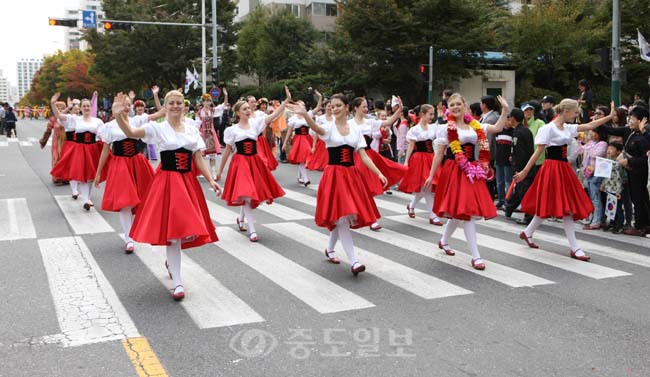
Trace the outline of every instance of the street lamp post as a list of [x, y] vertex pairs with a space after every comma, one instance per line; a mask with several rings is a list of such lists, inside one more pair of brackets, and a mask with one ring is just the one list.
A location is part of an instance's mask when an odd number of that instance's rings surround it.
[[620, 52], [620, 0], [613, 0], [613, 17], [612, 40], [612, 68], [611, 91], [611, 96], [616, 106], [620, 106], [620, 83], [621, 79]]
[[216, 0], [212, 0], [212, 47], [213, 51], [212, 72], [213, 78], [212, 76], [213, 85], [218, 85], [218, 72], [217, 49], [217, 11]]

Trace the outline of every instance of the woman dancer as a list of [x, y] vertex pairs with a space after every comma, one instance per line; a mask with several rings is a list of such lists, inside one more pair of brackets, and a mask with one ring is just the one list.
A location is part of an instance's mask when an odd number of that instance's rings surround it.
[[75, 131], [75, 142], [71, 147], [69, 153], [63, 155], [58, 164], [52, 169], [51, 174], [64, 179], [78, 181], [78, 187], [81, 192], [82, 199], [84, 203], [83, 208], [88, 212], [94, 205], [90, 199], [91, 183], [94, 180], [100, 155], [99, 150], [96, 144], [96, 135], [103, 122], [99, 119], [91, 116], [91, 102], [87, 99], [82, 100], [80, 105], [82, 116], [67, 115], [60, 112], [58, 107], [55, 105], [61, 95], [57, 91], [51, 99], [53, 113], [55, 117], [66, 124], [72, 123]]
[[610, 121], [615, 108], [612, 102], [610, 115], [586, 124], [567, 124], [575, 121], [579, 114], [579, 103], [572, 99], [563, 99], [556, 107], [557, 117], [551, 122], [539, 129], [535, 138], [536, 150], [526, 166], [521, 172], [517, 172], [514, 177], [517, 182], [522, 181], [533, 167], [539, 156], [546, 151], [546, 157], [531, 186], [522, 200], [521, 207], [522, 212], [535, 216], [527, 227], [519, 236], [523, 240], [532, 248], [539, 248], [536, 244], [531, 241], [534, 233], [545, 219], [551, 217], [562, 218], [565, 232], [571, 247], [570, 257], [586, 262], [590, 259], [578, 245], [575, 235], [574, 221], [586, 218], [595, 209], [567, 160], [567, 147], [580, 132], [592, 130]]
[[[313, 139], [311, 153], [308, 158], [305, 167], [309, 170], [316, 171], [323, 171], [329, 162], [329, 156], [325, 144], [314, 131], [310, 129], [310, 134]], [[326, 122], [332, 122], [334, 118], [332, 117], [330, 100], [324, 101], [325, 109], [325, 114], [316, 117], [316, 124], [320, 126]]]
[[229, 167], [222, 197], [226, 202], [228, 206], [242, 206], [237, 222], [240, 231], [246, 231], [244, 224], [244, 218], [247, 224], [250, 242], [257, 242], [259, 238], [255, 230], [253, 210], [262, 202], [272, 203], [273, 199], [283, 196], [285, 193], [277, 183], [270, 171], [261, 158], [258, 152], [258, 135], [262, 134], [270, 123], [278, 117], [284, 114], [286, 103], [291, 100], [291, 94], [285, 86], [287, 99], [268, 116], [251, 117], [253, 111], [248, 102], [240, 101], [235, 104], [233, 110], [239, 122], [226, 129], [224, 136], [226, 146], [216, 180], [219, 181], [227, 161], [234, 149], [237, 153], [233, 157]]
[[365, 187], [364, 181], [355, 164], [353, 155], [356, 150], [363, 164], [374, 174], [385, 188], [387, 180], [367, 154], [367, 146], [360, 127], [354, 122], [347, 122], [348, 99], [342, 94], [335, 94], [331, 99], [331, 105], [334, 121], [317, 125], [301, 106], [290, 105], [289, 108], [296, 113], [304, 116], [309, 126], [326, 144], [329, 156], [329, 163], [323, 173], [318, 187], [315, 221], [318, 226], [325, 227], [330, 231], [329, 242], [325, 254], [328, 261], [338, 265], [340, 261], [335, 255], [334, 249], [339, 238], [349, 259], [352, 274], [356, 276], [365, 269], [356, 256], [350, 228], [355, 229], [373, 224], [380, 215], [374, 201]]
[[[204, 106], [199, 113], [200, 123], [200, 132], [206, 146], [206, 149], [202, 153], [204, 159], [208, 160], [210, 172], [215, 176], [214, 170], [216, 169], [218, 156], [221, 154], [221, 148], [217, 134], [214, 125], [214, 120], [217, 116], [217, 109], [214, 109], [211, 95], [207, 93], [200, 96]], [[227, 101], [227, 92], [224, 92], [225, 97]], [[223, 105], [221, 105], [221, 112], [223, 112]]]
[[434, 154], [434, 146], [433, 142], [436, 137], [436, 126], [432, 124], [435, 114], [435, 109], [430, 104], [424, 104], [420, 106], [420, 122], [409, 130], [406, 137], [409, 143], [407, 149], [404, 166], [408, 167], [408, 171], [398, 186], [398, 190], [407, 193], [414, 193], [414, 198], [407, 206], [407, 213], [410, 218], [415, 218], [415, 207], [420, 200], [424, 197], [429, 213], [429, 223], [438, 226], [442, 226], [443, 224], [433, 211], [435, 186], [437, 182], [434, 178], [430, 188], [425, 188], [424, 184], [427, 178], [433, 162]]
[[[279, 164], [272, 152], [271, 148], [264, 132], [257, 135], [257, 147], [259, 150], [259, 155], [262, 160], [271, 171], [275, 170]], [[250, 118], [262, 117], [257, 112], [253, 113], [257, 106], [256, 100], [254, 96], [247, 96], [246, 100], [252, 112]], [[268, 106], [268, 102], [266, 102], [266, 106]]]
[[[438, 247], [451, 256], [456, 254], [448, 245], [449, 239], [462, 220], [468, 245], [472, 254], [471, 265], [478, 270], [485, 270], [485, 264], [481, 258], [477, 245], [475, 219], [480, 218], [490, 219], [496, 216], [496, 209], [485, 181], [495, 176], [489, 165], [489, 144], [486, 133], [496, 134], [502, 130], [506, 121], [508, 112], [508, 102], [500, 96], [496, 97], [501, 105], [501, 114], [496, 124], [492, 125], [479, 123], [470, 115], [464, 98], [457, 93], [450, 96], [447, 101], [448, 107], [447, 124], [438, 126], [436, 133], [438, 146], [425, 187], [430, 188], [438, 169], [441, 169], [435, 192], [434, 213], [449, 219], [445, 225]], [[475, 161], [475, 150], [478, 146], [479, 161]], [[446, 154], [447, 160], [440, 166]]]
[[[51, 116], [48, 122], [46, 130], [43, 136], [39, 141], [42, 150], [46, 145], [51, 135], [52, 138], [51, 149], [52, 165], [53, 168], [60, 160], [65, 149], [66, 139], [66, 133], [64, 128], [55, 116]], [[52, 176], [52, 182], [58, 186], [68, 183], [61, 177]], [[61, 101], [57, 101], [55, 105], [58, 107], [60, 112], [64, 112], [66, 109], [66, 104]], [[74, 132], [72, 134], [73, 137]]]
[[[298, 183], [307, 187], [310, 183], [307, 175], [306, 164], [312, 149], [312, 140], [309, 134], [309, 128], [306, 119], [302, 115], [294, 114], [288, 119], [287, 126], [294, 131], [289, 130], [286, 135], [283, 146], [285, 154], [290, 142], [292, 143], [290, 152], [287, 159], [292, 164], [298, 164]], [[297, 105], [305, 108], [304, 102], [298, 100]]]
[[213, 190], [218, 193], [222, 190], [212, 177], [200, 152], [205, 146], [196, 127], [186, 124], [184, 116], [184, 97], [179, 91], [173, 90], [166, 94], [164, 104], [167, 119], [161, 123], [148, 123], [139, 128], [130, 127], [126, 112], [129, 103], [125, 102], [126, 97], [121, 93], [114, 99], [113, 113], [121, 130], [128, 138], [141, 139], [147, 143], [158, 145], [161, 157], [160, 167], [155, 174], [146, 197], [139, 207], [130, 234], [133, 240], [154, 245], [165, 245], [167, 259], [165, 264], [173, 281], [172, 298], [178, 301], [186, 297], [181, 278], [181, 249], [196, 247], [218, 240], [201, 187], [195, 175], [190, 173], [193, 160]]
[[[101, 206], [102, 210], [114, 212], [119, 212], [120, 222], [124, 232], [125, 245], [124, 249], [126, 254], [131, 254], [134, 250], [134, 242], [130, 235], [134, 216], [137, 212], [139, 206], [144, 200], [154, 175], [154, 171], [147, 159], [137, 148], [140, 139], [128, 138], [120, 128], [115, 119], [104, 125], [99, 135], [104, 143], [95, 178], [94, 185], [98, 188], [101, 181], [102, 173], [109, 155], [109, 150], [112, 150], [111, 163], [107, 166], [106, 185]], [[164, 116], [164, 109], [152, 115], [141, 114], [128, 119], [129, 125], [134, 128], [139, 128], [150, 121], [154, 121]], [[131, 101], [129, 97], [125, 101], [126, 111], [130, 111]]]

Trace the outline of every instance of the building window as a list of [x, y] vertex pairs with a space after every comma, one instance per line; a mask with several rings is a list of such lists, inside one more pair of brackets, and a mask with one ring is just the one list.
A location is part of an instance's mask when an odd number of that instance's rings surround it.
[[326, 14], [326, 4], [322, 3], [314, 2], [313, 4], [312, 2], [313, 8], [313, 15], [318, 16], [325, 16]]
[[496, 97], [502, 95], [502, 89], [500, 88], [487, 88], [486, 90], [486, 94], [492, 96]]
[[337, 4], [326, 4], [326, 16], [330, 16], [337, 17], [338, 15], [338, 9]]
[[287, 9], [295, 16], [298, 17], [300, 17], [300, 5], [296, 4], [286, 4]]

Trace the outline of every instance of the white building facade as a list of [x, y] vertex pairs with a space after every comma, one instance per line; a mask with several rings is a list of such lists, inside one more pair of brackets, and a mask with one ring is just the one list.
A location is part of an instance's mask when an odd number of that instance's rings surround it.
[[39, 58], [26, 58], [20, 59], [17, 63], [17, 76], [18, 100], [24, 96], [31, 88], [32, 80], [37, 71], [42, 67], [43, 63], [43, 59]]
[[[101, 4], [101, 0], [80, 0], [80, 4], [78, 9], [66, 9], [64, 18], [73, 18], [79, 20], [79, 26], [83, 25], [81, 19], [83, 10], [96, 11], [98, 31], [103, 33], [103, 28], [101, 22], [105, 17]], [[83, 32], [83, 28], [70, 28], [66, 27], [64, 33], [64, 48], [66, 51], [76, 49], [84, 51], [88, 49], [89, 45], [86, 41], [82, 40]]]
[[271, 12], [282, 9], [287, 9], [296, 16], [309, 20], [319, 32], [330, 32], [334, 30], [335, 21], [339, 11], [335, 0], [320, 0], [316, 1], [306, 0], [240, 0], [235, 2], [237, 3], [237, 14], [235, 18], [235, 22], [240, 22], [259, 5], [267, 8]]
[[0, 70], [0, 102], [9, 102], [11, 93], [10, 90], [10, 85], [7, 78], [4, 77], [2, 70]]

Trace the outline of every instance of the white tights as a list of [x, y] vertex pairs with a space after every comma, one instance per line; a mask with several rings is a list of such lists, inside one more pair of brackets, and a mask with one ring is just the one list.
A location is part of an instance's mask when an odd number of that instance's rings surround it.
[[[584, 255], [584, 252], [579, 248], [575, 234], [575, 224], [571, 216], [563, 216], [563, 225], [566, 236], [572, 250], [579, 256]], [[538, 216], [534, 216], [532, 220], [529, 224], [524, 231], [527, 237], [532, 238], [533, 234], [544, 221], [544, 219]]]
[[303, 181], [304, 182], [308, 182], [309, 180], [307, 176], [306, 164], [304, 163], [300, 163], [298, 166], [299, 179]]
[[[475, 221], [476, 220], [472, 219], [468, 221], [462, 221], [466, 239], [471, 252], [474, 259], [480, 259], [481, 257], [477, 246], [476, 225]], [[449, 240], [458, 226], [461, 222], [461, 220], [455, 219], [451, 219], [446, 222], [441, 239], [441, 244], [447, 245]]]
[[421, 190], [422, 191], [414, 193], [414, 196], [409, 206], [414, 209], [423, 197], [429, 211], [429, 218], [434, 220], [438, 216], [433, 212], [434, 198], [434, 193], [429, 190], [426, 190], [423, 186]]
[[127, 207], [121, 209], [119, 213], [120, 222], [124, 233], [125, 243], [132, 242], [134, 241], [130, 237], [130, 233], [133, 221], [132, 207]]
[[248, 225], [249, 234], [256, 233], [255, 226], [255, 220], [253, 212], [253, 208], [251, 206], [251, 198], [245, 196], [244, 200], [244, 204], [242, 206], [241, 205], [239, 219], [241, 223], [245, 220]]
[[354, 251], [354, 246], [350, 229], [350, 223], [348, 217], [341, 217], [336, 223], [336, 227], [330, 232], [328, 246], [328, 253], [332, 256], [336, 244], [339, 238], [348, 257], [351, 266], [354, 266], [354, 264], [359, 263], [358, 259]]
[[171, 273], [174, 287], [177, 287], [178, 285], [182, 285], [181, 274], [181, 239], [174, 239], [168, 240], [170, 243], [170, 245], [166, 246], [166, 255], [168, 266], [169, 272]]
[[79, 182], [78, 185], [79, 191], [81, 195], [83, 203], [92, 203], [90, 200], [91, 186], [91, 182]]
[[79, 194], [78, 188], [78, 184], [79, 182], [74, 180], [70, 180], [72, 181], [69, 181], [70, 186], [72, 194], [72, 195]]

